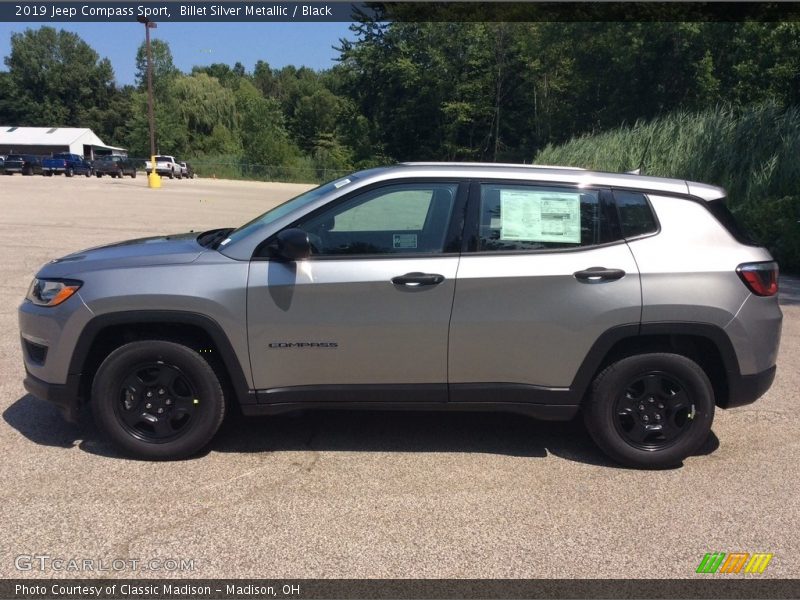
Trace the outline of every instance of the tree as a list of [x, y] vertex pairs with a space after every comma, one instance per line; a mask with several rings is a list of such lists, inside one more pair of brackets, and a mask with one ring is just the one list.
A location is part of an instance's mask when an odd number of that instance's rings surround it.
[[112, 67], [108, 59], [101, 59], [97, 53], [74, 33], [47, 27], [11, 35], [11, 53], [4, 61], [10, 71], [0, 79], [3, 101], [0, 105], [0, 120], [18, 125], [39, 126], [67, 126], [84, 127], [97, 126], [102, 120], [102, 113], [108, 109], [116, 91]]
[[[158, 39], [151, 39], [151, 51], [153, 67], [153, 87], [155, 96], [163, 98], [171, 82], [180, 74], [180, 70], [174, 65], [172, 54], [168, 43]], [[136, 58], [136, 68], [135, 79], [137, 87], [141, 90], [147, 90], [147, 56], [146, 43], [142, 42], [137, 51]]]

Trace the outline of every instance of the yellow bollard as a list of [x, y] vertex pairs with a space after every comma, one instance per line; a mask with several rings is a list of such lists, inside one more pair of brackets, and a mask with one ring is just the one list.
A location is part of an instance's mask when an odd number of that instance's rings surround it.
[[156, 163], [155, 156], [151, 156], [151, 171], [148, 177], [148, 187], [155, 189], [161, 187], [161, 178], [156, 171]]

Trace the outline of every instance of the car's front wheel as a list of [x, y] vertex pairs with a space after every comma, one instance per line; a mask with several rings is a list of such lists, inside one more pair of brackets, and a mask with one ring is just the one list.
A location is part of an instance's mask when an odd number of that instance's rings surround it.
[[591, 397], [584, 409], [585, 424], [593, 439], [613, 460], [625, 465], [640, 468], [664, 468], [678, 465], [700, 447], [708, 437], [713, 420], [715, 404], [713, 388], [706, 374], [698, 364], [685, 356], [668, 353], [649, 353], [624, 358], [610, 365], [598, 375], [593, 384]]
[[116, 446], [126, 453], [142, 459], [180, 459], [192, 455], [208, 444], [221, 424], [225, 411], [225, 400], [219, 380], [214, 370], [197, 352], [182, 344], [160, 340], [148, 340], [128, 343], [113, 351], [102, 363], [95, 376], [92, 388], [92, 409], [98, 426]]

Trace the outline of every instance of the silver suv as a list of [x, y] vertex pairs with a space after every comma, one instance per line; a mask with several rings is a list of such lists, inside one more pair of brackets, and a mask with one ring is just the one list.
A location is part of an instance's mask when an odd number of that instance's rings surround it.
[[60, 405], [71, 419], [85, 398], [100, 428], [123, 451], [145, 459], [173, 459], [189, 456], [209, 443], [233, 403], [246, 415], [268, 415], [304, 408], [503, 410], [551, 420], [570, 420], [581, 411], [593, 440], [614, 460], [630, 466], [653, 468], [679, 464], [707, 439], [716, 407], [729, 408], [756, 401], [773, 382], [782, 318], [777, 299], [778, 267], [766, 249], [753, 245], [738, 228], [724, 204], [724, 189], [694, 182], [550, 167], [462, 164], [407, 164], [358, 172], [304, 193], [240, 227], [129, 241], [80, 252], [52, 261], [39, 271], [19, 312], [27, 391]]

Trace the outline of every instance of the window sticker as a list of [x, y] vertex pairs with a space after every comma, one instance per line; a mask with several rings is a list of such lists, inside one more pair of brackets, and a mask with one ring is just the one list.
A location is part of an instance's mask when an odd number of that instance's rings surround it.
[[333, 184], [336, 189], [338, 189], [350, 183], [351, 181], [350, 179], [346, 178], [345, 179], [337, 181]]
[[417, 234], [393, 234], [393, 249], [415, 249], [418, 247], [417, 242]]
[[500, 196], [501, 220], [500, 240], [515, 241], [581, 243], [580, 217], [580, 194], [567, 192], [506, 190], [501, 190]]

